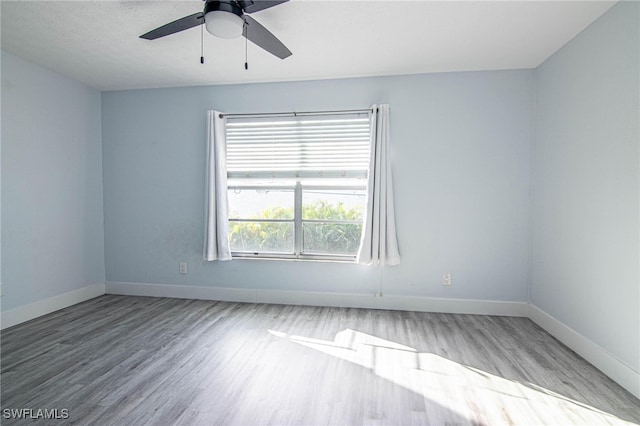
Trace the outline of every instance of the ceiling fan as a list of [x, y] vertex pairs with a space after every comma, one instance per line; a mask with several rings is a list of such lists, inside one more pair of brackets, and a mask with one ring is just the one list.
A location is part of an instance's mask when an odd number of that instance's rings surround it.
[[205, 0], [204, 10], [177, 20], [159, 27], [140, 36], [142, 39], [152, 40], [169, 35], [204, 24], [208, 32], [215, 36], [228, 39], [243, 36], [247, 39], [263, 49], [279, 58], [284, 59], [293, 54], [280, 40], [248, 14], [256, 12], [287, 2], [287, 0]]

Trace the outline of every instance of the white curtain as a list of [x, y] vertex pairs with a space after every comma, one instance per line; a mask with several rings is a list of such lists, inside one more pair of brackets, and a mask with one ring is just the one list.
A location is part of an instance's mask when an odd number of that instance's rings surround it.
[[222, 117], [219, 111], [208, 111], [207, 124], [207, 144], [205, 226], [204, 259], [208, 261], [221, 260], [231, 260], [231, 254], [228, 231], [227, 173], [226, 164], [226, 118]]
[[393, 189], [390, 156], [389, 105], [373, 105], [371, 116], [371, 152], [367, 190], [367, 204], [363, 231], [360, 246], [357, 257], [357, 263], [379, 265], [396, 265], [400, 263], [400, 256], [397, 243], [393, 197]]

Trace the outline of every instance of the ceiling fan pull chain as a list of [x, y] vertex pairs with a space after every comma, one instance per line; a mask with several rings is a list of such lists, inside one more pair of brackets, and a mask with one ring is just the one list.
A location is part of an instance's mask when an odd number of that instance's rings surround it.
[[[245, 36], [245, 70], [248, 70], [248, 37]], [[244, 31], [245, 35], [249, 35], [248, 34], [247, 22], [245, 20], [244, 27]]]
[[[203, 30], [204, 24], [200, 24], [201, 30], [201, 56], [200, 60], [201, 64], [204, 64], [204, 62], [203, 45], [204, 41]], [[204, 19], [203, 18], [203, 23], [204, 23]]]

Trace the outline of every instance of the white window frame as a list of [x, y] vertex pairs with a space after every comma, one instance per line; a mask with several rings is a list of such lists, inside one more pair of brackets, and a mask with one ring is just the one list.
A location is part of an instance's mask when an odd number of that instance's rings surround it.
[[[233, 259], [268, 259], [303, 260], [346, 262], [355, 262], [357, 254], [318, 253], [305, 252], [303, 239], [304, 235], [303, 224], [308, 223], [356, 224], [364, 227], [364, 217], [360, 220], [320, 220], [306, 219], [302, 217], [303, 192], [307, 190], [360, 190], [366, 195], [367, 178], [361, 176], [361, 184], [353, 184], [353, 180], [346, 173], [343, 178], [332, 175], [321, 183], [307, 183], [307, 179], [302, 177], [298, 174], [296, 178], [289, 177], [286, 184], [279, 184], [275, 181], [268, 178], [253, 177], [240, 184], [234, 182], [238, 177], [229, 175], [228, 190], [253, 190], [258, 189], [267, 190], [271, 189], [276, 190], [288, 189], [294, 191], [294, 214], [292, 219], [275, 219], [229, 218], [228, 223], [293, 223], [294, 248], [292, 253], [278, 252], [268, 252], [230, 251]], [[324, 115], [327, 113], [310, 113], [307, 115]], [[337, 181], [335, 185], [325, 183], [333, 180]], [[350, 180], [349, 184], [345, 185], [344, 179]], [[361, 114], [370, 110], [356, 111]], [[344, 113], [354, 113], [351, 111], [344, 111]], [[330, 112], [333, 115], [341, 112]], [[264, 117], [266, 115], [258, 114], [258, 116]]]

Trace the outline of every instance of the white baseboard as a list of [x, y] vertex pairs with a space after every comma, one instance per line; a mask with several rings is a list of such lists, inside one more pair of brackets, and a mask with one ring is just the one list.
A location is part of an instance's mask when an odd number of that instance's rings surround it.
[[536, 306], [529, 303], [529, 318], [563, 343], [588, 361], [612, 379], [636, 396], [640, 399], [640, 372], [618, 359], [602, 347], [566, 325], [557, 319]]
[[106, 282], [106, 294], [126, 295], [137, 296], [178, 298], [185, 299], [216, 300], [223, 301], [246, 302], [256, 303], [255, 296], [256, 290], [250, 289], [209, 287], [197, 286], [187, 286], [163, 284], [135, 283], [131, 282]]
[[395, 295], [375, 296], [371, 294], [363, 294], [249, 289], [213, 287], [117, 282], [106, 282], [106, 293], [110, 294], [214, 300], [255, 303], [265, 303], [341, 307], [363, 308], [470, 314], [513, 316], [527, 316], [529, 305], [525, 302], [513, 302], [435, 298], [412, 296], [401, 296]]
[[16, 308], [1, 312], [0, 329], [4, 329], [36, 318], [105, 294], [105, 283], [97, 283], [92, 285], [75, 290], [53, 297]]

